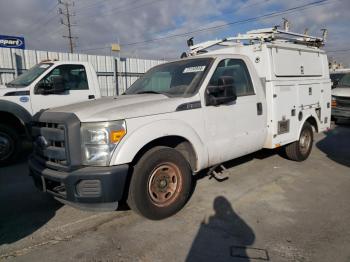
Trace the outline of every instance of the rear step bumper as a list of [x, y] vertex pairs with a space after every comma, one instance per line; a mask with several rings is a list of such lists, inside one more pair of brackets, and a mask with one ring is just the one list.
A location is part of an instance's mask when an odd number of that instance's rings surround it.
[[51, 194], [59, 201], [65, 204], [68, 204], [81, 209], [90, 210], [103, 211], [116, 210], [118, 203], [123, 197], [125, 189], [129, 167], [127, 164], [123, 165], [108, 167], [85, 167], [69, 172], [65, 172], [49, 169], [43, 166], [31, 156], [29, 162], [30, 175], [33, 177], [35, 185], [42, 191]]

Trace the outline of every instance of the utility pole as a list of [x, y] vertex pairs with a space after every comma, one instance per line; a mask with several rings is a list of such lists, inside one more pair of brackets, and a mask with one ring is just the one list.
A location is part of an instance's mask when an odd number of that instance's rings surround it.
[[73, 6], [74, 8], [74, 1], [70, 1], [68, 0], [64, 1], [62, 0], [58, 0], [59, 5], [63, 6], [59, 8], [59, 14], [63, 16], [62, 18], [61, 16], [61, 24], [67, 27], [68, 33], [68, 35], [63, 35], [63, 37], [68, 39], [69, 43], [69, 47], [70, 53], [74, 53], [74, 48], [76, 45], [74, 41], [75, 39], [76, 41], [77, 37], [73, 36], [71, 27], [75, 25], [74, 23], [73, 25], [71, 18], [76, 15], [70, 10]]

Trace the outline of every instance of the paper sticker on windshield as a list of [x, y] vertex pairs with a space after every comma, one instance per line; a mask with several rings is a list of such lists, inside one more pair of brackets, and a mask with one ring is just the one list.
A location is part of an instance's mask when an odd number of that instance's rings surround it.
[[188, 67], [184, 69], [183, 73], [188, 73], [201, 72], [205, 70], [206, 66], [196, 66], [192, 67]]
[[49, 67], [51, 65], [49, 64], [42, 64], [41, 63], [40, 68], [44, 68], [45, 69]]

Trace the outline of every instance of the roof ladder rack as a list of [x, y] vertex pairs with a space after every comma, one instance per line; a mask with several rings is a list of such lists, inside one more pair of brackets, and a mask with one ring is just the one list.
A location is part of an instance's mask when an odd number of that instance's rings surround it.
[[[294, 43], [303, 45], [310, 46], [320, 47], [324, 45], [325, 39], [327, 35], [327, 30], [322, 28], [323, 36], [321, 37], [317, 37], [308, 35], [306, 29], [304, 34], [290, 32], [287, 27], [286, 30], [282, 30], [278, 29], [278, 25], [274, 27], [249, 31], [244, 34], [239, 34], [236, 36], [217, 40], [213, 40], [201, 43], [194, 45], [189, 45], [190, 50], [189, 55], [193, 56], [197, 54], [206, 52], [206, 49], [217, 45], [226, 46], [232, 46], [236, 45], [242, 41], [250, 41], [250, 43], [254, 43], [259, 42], [259, 43], [270, 42], [277, 40], [282, 40], [286, 42]], [[190, 42], [193, 43], [193, 41]]]

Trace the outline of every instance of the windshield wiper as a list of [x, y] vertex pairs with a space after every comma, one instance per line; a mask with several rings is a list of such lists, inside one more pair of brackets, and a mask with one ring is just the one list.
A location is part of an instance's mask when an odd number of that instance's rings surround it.
[[135, 93], [138, 94], [163, 94], [164, 96], [164, 93], [162, 93], [155, 91], [142, 91]]

